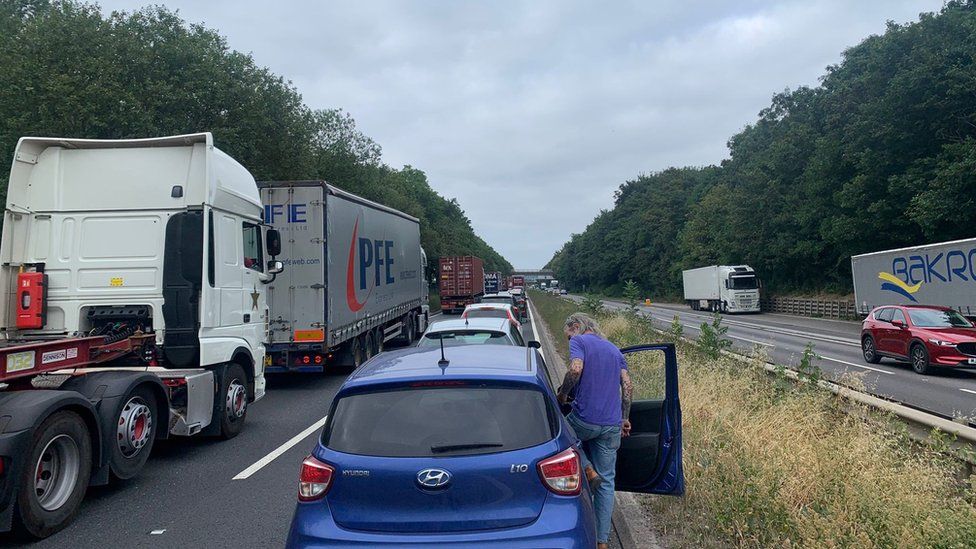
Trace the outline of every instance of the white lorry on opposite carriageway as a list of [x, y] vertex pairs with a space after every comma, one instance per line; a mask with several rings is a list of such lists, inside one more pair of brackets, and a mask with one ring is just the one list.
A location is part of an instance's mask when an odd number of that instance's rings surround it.
[[280, 248], [280, 236], [262, 222], [262, 205], [254, 179], [245, 168], [215, 147], [209, 133], [162, 138], [126, 140], [23, 138], [18, 143], [9, 179], [0, 256], [0, 530], [16, 529], [29, 537], [45, 537], [66, 526], [75, 515], [89, 486], [132, 477], [143, 467], [156, 438], [202, 434], [231, 438], [241, 431], [249, 405], [265, 393], [263, 368], [268, 320], [265, 286], [283, 266], [272, 258]]
[[754, 270], [746, 264], [733, 266], [717, 265], [682, 271], [683, 279], [684, 299], [693, 310], [702, 310], [735, 313], [760, 312], [760, 282]]

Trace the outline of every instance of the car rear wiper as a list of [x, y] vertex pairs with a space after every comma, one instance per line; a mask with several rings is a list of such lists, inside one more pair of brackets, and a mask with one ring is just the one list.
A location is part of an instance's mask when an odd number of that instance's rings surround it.
[[503, 447], [505, 444], [497, 443], [470, 443], [466, 444], [440, 445], [431, 446], [431, 453], [443, 453], [455, 451], [471, 450], [478, 449]]

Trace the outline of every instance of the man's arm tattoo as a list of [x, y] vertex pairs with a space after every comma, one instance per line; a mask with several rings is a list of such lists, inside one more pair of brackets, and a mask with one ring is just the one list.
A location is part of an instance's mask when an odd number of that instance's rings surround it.
[[633, 387], [629, 372], [625, 369], [621, 369], [621, 376], [622, 400], [622, 415], [623, 419], [629, 419], [630, 412], [633, 395]]
[[571, 361], [559, 391], [560, 396], [568, 396], [572, 390], [578, 383], [581, 377], [583, 369], [583, 360], [576, 358]]

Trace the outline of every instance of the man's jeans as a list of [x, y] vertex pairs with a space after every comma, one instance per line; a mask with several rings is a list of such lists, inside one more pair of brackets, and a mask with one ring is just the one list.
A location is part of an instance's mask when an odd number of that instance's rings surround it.
[[[616, 459], [621, 439], [621, 426], [603, 426], [590, 424], [581, 420], [576, 413], [572, 412], [566, 417], [569, 423], [583, 444], [586, 457], [598, 474], [602, 477], [603, 481], [593, 496], [596, 517], [597, 539], [598, 543], [608, 543], [611, 526], [611, 522], [614, 500], [614, 484]], [[582, 479], [585, 483], [585, 474]]]

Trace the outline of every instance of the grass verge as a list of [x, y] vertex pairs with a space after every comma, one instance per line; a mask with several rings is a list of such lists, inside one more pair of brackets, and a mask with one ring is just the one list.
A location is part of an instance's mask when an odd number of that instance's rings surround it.
[[[678, 342], [687, 494], [682, 498], [647, 497], [642, 500], [665, 545], [682, 547], [976, 547], [976, 476], [960, 479], [958, 463], [934, 446], [914, 444], [899, 421], [865, 408], [850, 414], [852, 404], [814, 386], [794, 383], [782, 376], [770, 376], [762, 367], [764, 355], [752, 360], [707, 357], [692, 344]], [[617, 315], [601, 317], [602, 329], [619, 346], [663, 339], [646, 320]], [[564, 318], [577, 307], [565, 299], [536, 292], [532, 300], [553, 333], [559, 333]], [[659, 376], [645, 372], [646, 364], [631, 364], [637, 398], [658, 392]], [[556, 337], [561, 355], [567, 345]]]

